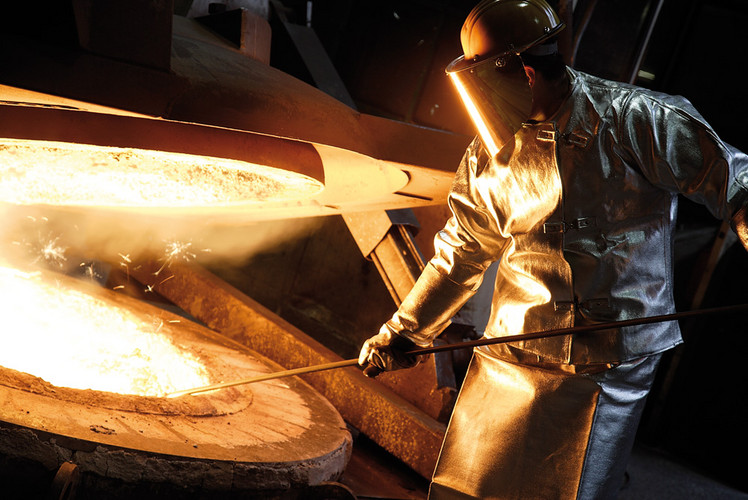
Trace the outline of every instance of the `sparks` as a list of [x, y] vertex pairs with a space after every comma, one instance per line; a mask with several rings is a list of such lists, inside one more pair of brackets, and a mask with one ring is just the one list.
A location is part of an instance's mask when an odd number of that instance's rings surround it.
[[123, 260], [119, 264], [121, 268], [124, 268], [124, 270], [126, 277], [127, 283], [129, 283], [129, 277], [130, 279], [129, 270], [129, 266], [132, 262], [132, 261], [129, 254], [125, 255], [121, 254], [123, 253], [118, 253], [119, 257]]
[[56, 237], [54, 238], [42, 243], [39, 257], [32, 263], [34, 264], [40, 260], [43, 259], [46, 263], [55, 265], [60, 268], [64, 267], [64, 262], [68, 259], [63, 255], [68, 248], [58, 244], [60, 237]]
[[94, 262], [87, 263], [82, 261], [79, 265], [83, 270], [85, 277], [91, 281], [95, 281], [103, 277], [102, 275], [96, 271], [95, 264]]
[[31, 265], [35, 265], [41, 263], [53, 268], [62, 269], [67, 261], [65, 254], [67, 247], [60, 244], [60, 236], [53, 236], [51, 233], [45, 236], [38, 232], [36, 241], [21, 240], [18, 244], [27, 248], [31, 261]]
[[165, 282], [169, 280], [174, 278], [174, 275], [171, 275], [169, 276], [158, 283], [159, 286]]
[[174, 262], [179, 260], [188, 262], [197, 258], [197, 255], [190, 250], [192, 246], [192, 242], [182, 242], [175, 240], [167, 242], [163, 259], [163, 263], [159, 269], [152, 274], [159, 275], [164, 269], [168, 267]]

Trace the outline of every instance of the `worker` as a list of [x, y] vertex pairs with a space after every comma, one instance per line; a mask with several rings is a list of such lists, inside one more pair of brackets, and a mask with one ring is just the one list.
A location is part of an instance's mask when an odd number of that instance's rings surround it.
[[[461, 31], [463, 54], [446, 68], [478, 130], [459, 166], [447, 201], [452, 215], [435, 238], [435, 254], [398, 310], [362, 348], [359, 361], [368, 374], [414, 366], [421, 357], [406, 354], [411, 348], [428, 346], [481, 283], [484, 271], [498, 261], [490, 318], [484, 332], [488, 338], [673, 313], [673, 237], [678, 194], [705, 205], [717, 219], [730, 219], [743, 245], [748, 241], [745, 204], [748, 199], [748, 157], [722, 141], [686, 99], [595, 77], [565, 66], [555, 38], [565, 25], [544, 0], [483, 0], [468, 14]], [[474, 353], [448, 427], [430, 486], [430, 499], [454, 498], [601, 499], [615, 498], [621, 486], [640, 417], [662, 353], [683, 342], [676, 321], [477, 347]]]

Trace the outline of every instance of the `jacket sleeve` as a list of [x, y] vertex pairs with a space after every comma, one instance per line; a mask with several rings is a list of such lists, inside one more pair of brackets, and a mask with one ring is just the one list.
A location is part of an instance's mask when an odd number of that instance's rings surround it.
[[499, 250], [505, 243], [498, 231], [496, 222], [486, 209], [485, 202], [475, 187], [477, 166], [489, 160], [480, 142], [477, 138], [468, 148], [457, 170], [448, 201], [452, 216], [434, 238], [435, 254], [397, 311], [383, 327], [422, 346], [427, 346], [449, 325], [450, 320], [479, 287], [486, 268], [498, 258]]
[[748, 249], [748, 229], [746, 225], [746, 206], [748, 202], [748, 156], [721, 140], [686, 98], [650, 93], [633, 93], [620, 113], [619, 142], [625, 154], [629, 154], [640, 167], [644, 175], [654, 184], [670, 191], [677, 192], [694, 201], [703, 205], [718, 219], [731, 219], [733, 227], [744, 245]]

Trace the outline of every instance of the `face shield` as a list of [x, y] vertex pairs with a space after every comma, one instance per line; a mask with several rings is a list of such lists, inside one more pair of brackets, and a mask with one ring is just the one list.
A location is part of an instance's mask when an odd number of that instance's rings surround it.
[[473, 63], [466, 61], [462, 55], [447, 67], [446, 71], [457, 90], [489, 154], [494, 157], [507, 141], [513, 137], [530, 115], [532, 104], [532, 91], [520, 55], [510, 53]]

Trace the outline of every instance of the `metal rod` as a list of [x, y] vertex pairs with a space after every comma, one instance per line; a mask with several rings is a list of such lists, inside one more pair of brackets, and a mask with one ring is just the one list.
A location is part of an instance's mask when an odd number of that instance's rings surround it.
[[166, 395], [166, 397], [172, 398], [181, 396], [194, 394], [241, 385], [302, 374], [315, 372], [344, 367], [357, 365], [357, 359], [350, 359], [330, 363], [304, 367], [260, 375], [243, 379], [225, 382], [174, 392]]
[[673, 321], [698, 316], [729, 313], [744, 310], [748, 311], [748, 304], [736, 305], [687, 311], [655, 316], [572, 327], [527, 333], [495, 338], [485, 338], [457, 343], [415, 349], [406, 354], [427, 354], [463, 348], [545, 338], [573, 334], [590, 332], [669, 321]]
[[[565, 335], [599, 331], [617, 328], [684, 319], [699, 316], [730, 313], [744, 310], [748, 311], [748, 304], [737, 305], [687, 311], [641, 318], [534, 332], [494, 338], [483, 338], [475, 340], [411, 350], [406, 353], [412, 355], [434, 353], [474, 347], [527, 340], [546, 338]], [[166, 397], [176, 397], [206, 392], [219, 389], [297, 375], [357, 365], [358, 359], [350, 359], [341, 361], [293, 369], [232, 381], [219, 383], [170, 393]]]
[[635, 83], [644, 58], [649, 47], [651, 37], [663, 6], [665, 0], [656, 0], [654, 7], [649, 3], [646, 15], [645, 26], [643, 30], [644, 34], [640, 36], [633, 56], [633, 60], [630, 66], [627, 78], [628, 83], [634, 84]]

